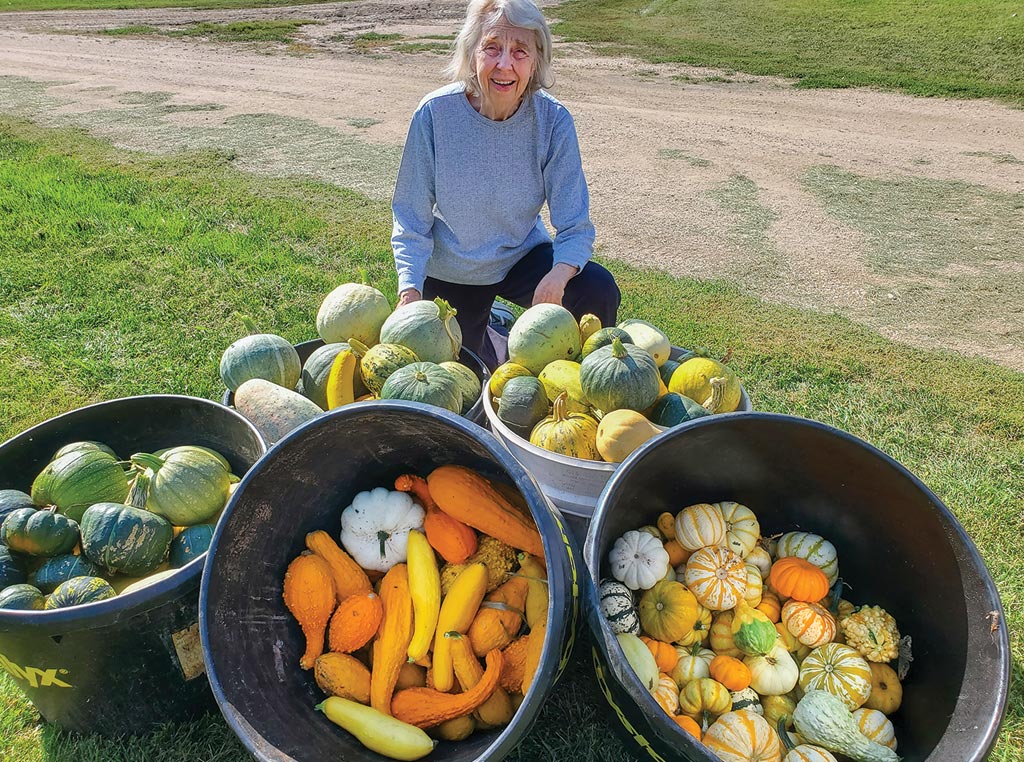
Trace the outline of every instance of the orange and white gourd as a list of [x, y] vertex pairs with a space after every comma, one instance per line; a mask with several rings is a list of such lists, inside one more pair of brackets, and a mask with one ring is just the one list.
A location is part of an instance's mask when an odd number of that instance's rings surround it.
[[785, 534], [778, 540], [774, 554], [776, 558], [781, 558], [793, 556], [806, 560], [818, 567], [826, 574], [830, 585], [834, 585], [839, 575], [839, 568], [836, 548], [831, 542], [816, 534], [807, 532], [791, 532]]
[[791, 633], [803, 644], [812, 648], [816, 648], [832, 641], [836, 635], [837, 625], [835, 620], [827, 610], [815, 603], [790, 600], [782, 607], [781, 618], [787, 630]]
[[799, 685], [803, 691], [824, 690], [840, 699], [852, 711], [863, 705], [871, 691], [871, 670], [866, 660], [854, 649], [838, 643], [828, 643], [813, 650], [803, 661], [800, 668]]
[[684, 574], [684, 582], [700, 604], [713, 611], [722, 611], [734, 608], [743, 598], [747, 587], [747, 571], [743, 560], [730, 550], [720, 547], [703, 547], [694, 552], [686, 564]]
[[679, 709], [679, 689], [672, 677], [663, 673], [659, 677], [659, 682], [652, 695], [660, 706], [664, 709], [667, 714], [674, 715], [678, 713]]
[[705, 547], [722, 545], [725, 541], [727, 532], [726, 523], [721, 511], [716, 505], [701, 503], [686, 507], [677, 514], [675, 521], [675, 538], [686, 550], [695, 551]]
[[782, 762], [782, 749], [779, 737], [763, 718], [747, 709], [723, 714], [708, 730], [703, 739], [704, 745], [724, 762]]
[[766, 579], [769, 573], [772, 562], [771, 556], [765, 548], [758, 544], [744, 558], [745, 563], [751, 564], [757, 567], [761, 574], [762, 579]]
[[761, 573], [757, 567], [749, 563], [745, 563], [747, 578], [747, 584], [744, 596], [744, 601], [749, 605], [756, 608], [760, 603], [764, 593], [763, 584], [763, 579]]
[[725, 546], [744, 559], [755, 547], [760, 534], [760, 527], [758, 519], [751, 509], [744, 505], [731, 501], [725, 501], [714, 504], [720, 511], [726, 524], [726, 531]]
[[857, 723], [861, 733], [874, 742], [887, 747], [894, 751], [898, 748], [893, 725], [886, 715], [880, 711], [866, 708], [859, 708], [853, 712], [853, 716]]

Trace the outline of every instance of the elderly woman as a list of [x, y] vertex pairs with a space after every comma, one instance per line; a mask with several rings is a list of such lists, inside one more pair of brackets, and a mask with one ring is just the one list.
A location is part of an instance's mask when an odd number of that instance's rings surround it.
[[[589, 216], [589, 198], [573, 120], [565, 106], [541, 88], [551, 85], [552, 37], [542, 11], [530, 0], [471, 0], [447, 71], [453, 82], [425, 96], [413, 116], [393, 197], [393, 248], [399, 284], [399, 305], [440, 296], [456, 308], [465, 344], [493, 368], [500, 361], [486, 335], [492, 301], [499, 296], [525, 308], [540, 303], [562, 304], [578, 318], [592, 312], [607, 326], [615, 323], [621, 294], [609, 271], [591, 261], [595, 232]], [[555, 233], [553, 241], [539, 213], [546, 202]]]

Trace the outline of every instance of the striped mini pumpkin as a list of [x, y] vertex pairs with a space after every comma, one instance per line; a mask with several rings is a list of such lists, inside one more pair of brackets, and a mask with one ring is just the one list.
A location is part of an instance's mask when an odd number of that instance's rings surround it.
[[725, 546], [744, 559], [754, 548], [760, 535], [760, 526], [755, 514], [747, 506], [731, 501], [724, 501], [714, 504], [720, 511], [726, 524], [726, 531]]
[[832, 641], [836, 634], [837, 626], [835, 620], [829, 612], [817, 604], [790, 600], [782, 608], [781, 617], [786, 629], [792, 634], [803, 644], [812, 648], [816, 648]]
[[857, 723], [861, 733], [871, 740], [894, 751], [898, 748], [892, 723], [885, 714], [877, 710], [864, 708], [860, 708], [853, 712], [853, 716]]
[[704, 745], [718, 756], [722, 762], [782, 762], [782, 748], [778, 735], [760, 715], [747, 710], [724, 713], [708, 730], [703, 739]]
[[722, 611], [734, 608], [744, 597], [747, 585], [747, 569], [742, 559], [730, 550], [719, 547], [705, 547], [696, 551], [686, 563], [684, 575], [684, 582], [700, 604], [713, 611]]
[[783, 535], [778, 541], [775, 554], [777, 558], [791, 557], [798, 557], [810, 562], [822, 570], [827, 575], [830, 587], [835, 583], [839, 575], [837, 552], [833, 544], [819, 535], [806, 532], [791, 532]]
[[752, 564], [746, 563], [747, 585], [744, 595], [745, 602], [750, 606], [756, 608], [761, 602], [763, 594], [763, 579], [758, 567]]
[[678, 660], [670, 675], [680, 689], [693, 680], [710, 677], [710, 664], [716, 656], [715, 652], [697, 645], [683, 648], [676, 645]]
[[758, 544], [754, 549], [747, 554], [744, 558], [745, 563], [752, 564], [758, 568], [761, 573], [762, 579], [766, 578], [769, 574], [772, 563], [772, 557], [766, 549]]
[[788, 752], [783, 761], [784, 762], [837, 762], [836, 757], [826, 750], [821, 747], [808, 744], [800, 744]]
[[734, 612], [730, 610], [719, 613], [715, 618], [711, 626], [710, 647], [716, 653], [741, 658], [745, 655], [734, 642], [732, 627]]
[[871, 691], [871, 670], [866, 660], [854, 649], [838, 643], [827, 643], [811, 652], [803, 661], [800, 668], [799, 685], [803, 691], [824, 690], [842, 700], [851, 711], [859, 708], [867, 699]]
[[707, 643], [710, 637], [710, 632], [712, 625], [712, 612], [702, 605], [698, 604], [698, 610], [697, 619], [691, 629], [687, 631], [684, 635], [674, 642], [681, 646], [691, 646], [695, 644]]
[[613, 632], [639, 634], [640, 630], [640, 624], [638, 612], [633, 602], [632, 592], [623, 584], [615, 580], [605, 579], [600, 584], [599, 593], [601, 611]]
[[720, 509], [715, 505], [700, 503], [685, 508], [677, 514], [675, 521], [675, 538], [686, 550], [695, 551], [705, 547], [722, 545], [726, 539], [727, 529], [725, 520]]
[[674, 715], [678, 713], [679, 707], [679, 689], [673, 678], [666, 674], [660, 673], [658, 685], [653, 692], [653, 696], [657, 702], [665, 711], [668, 715]]

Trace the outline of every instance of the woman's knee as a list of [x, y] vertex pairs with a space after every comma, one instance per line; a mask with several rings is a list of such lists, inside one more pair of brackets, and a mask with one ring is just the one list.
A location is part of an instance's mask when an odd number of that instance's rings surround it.
[[594, 262], [590, 262], [569, 283], [566, 290], [565, 306], [578, 318], [587, 313], [594, 314], [601, 319], [602, 325], [614, 325], [617, 321], [617, 313], [621, 300], [621, 292], [612, 274], [605, 268]]

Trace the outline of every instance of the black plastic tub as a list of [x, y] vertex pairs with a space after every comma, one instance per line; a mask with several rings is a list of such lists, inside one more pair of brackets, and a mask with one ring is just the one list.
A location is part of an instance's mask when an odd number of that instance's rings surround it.
[[995, 741], [1005, 711], [1010, 673], [1010, 653], [1005, 627], [992, 631], [990, 613], [1003, 614], [999, 595], [972, 541], [945, 505], [916, 477], [890, 457], [852, 435], [814, 421], [777, 414], [751, 413], [738, 416], [710, 417], [669, 432], [641, 447], [622, 464], [602, 494], [585, 542], [584, 555], [589, 572], [586, 609], [594, 646], [594, 663], [602, 689], [624, 724], [615, 723], [632, 742], [648, 746], [664, 759], [711, 762], [717, 759], [672, 722], [636, 678], [598, 608], [596, 586], [607, 567], [607, 555], [617, 536], [651, 522], [663, 511], [675, 512], [692, 503], [734, 500], [752, 508], [761, 523], [762, 535], [798, 530], [820, 533], [837, 547], [842, 578], [853, 587], [846, 596], [854, 602], [878, 604], [895, 615], [902, 634], [912, 636], [913, 662], [904, 684], [903, 705], [892, 718], [901, 756], [909, 762], [976, 762], [985, 758]]
[[[160, 724], [191, 719], [215, 707], [206, 678], [198, 632], [198, 589], [205, 556], [188, 563], [175, 574], [135, 592], [91, 604], [50, 611], [0, 611], [0, 663], [48, 721], [72, 731], [115, 736], [148, 732]], [[214, 448], [228, 459], [235, 474], [242, 475], [266, 452], [265, 442], [253, 426], [239, 414], [213, 401], [177, 395], [148, 395], [98, 403], [59, 416], [35, 426], [0, 445], [0, 486], [28, 491], [32, 481], [59, 448], [73, 441], [94, 440], [108, 444], [120, 457], [183, 444], [194, 444]]]
[[502, 759], [522, 740], [570, 655], [577, 619], [577, 557], [557, 511], [546, 501], [535, 481], [488, 431], [445, 410], [401, 401], [376, 401], [340, 408], [311, 420], [285, 437], [246, 475], [228, 506], [214, 536], [200, 596], [200, 627], [210, 683], [224, 717], [249, 751], [261, 762], [309, 761], [335, 759], [356, 762], [384, 760], [313, 709], [324, 697], [310, 673], [297, 666], [305, 645], [301, 631], [282, 601], [282, 583], [287, 565], [303, 550], [306, 533], [323, 528], [338, 538], [341, 512], [359, 491], [390, 485], [403, 473], [427, 474], [436, 466], [456, 462], [520, 490], [542, 535], [547, 565], [550, 601], [547, 634], [536, 679], [511, 723], [500, 731], [474, 734], [462, 742], [443, 742], [430, 757], [453, 762]]
[[[484, 386], [488, 383], [490, 376], [490, 371], [480, 358], [474, 353], [466, 348], [462, 348], [460, 352], [459, 361], [473, 371], [481, 381]], [[306, 361], [315, 350], [326, 344], [321, 338], [307, 341], [294, 345], [301, 363], [305, 365]], [[463, 417], [483, 426], [486, 419], [483, 403], [483, 393], [481, 396]], [[233, 391], [225, 390], [222, 397], [222, 403], [227, 406], [233, 406]]]

